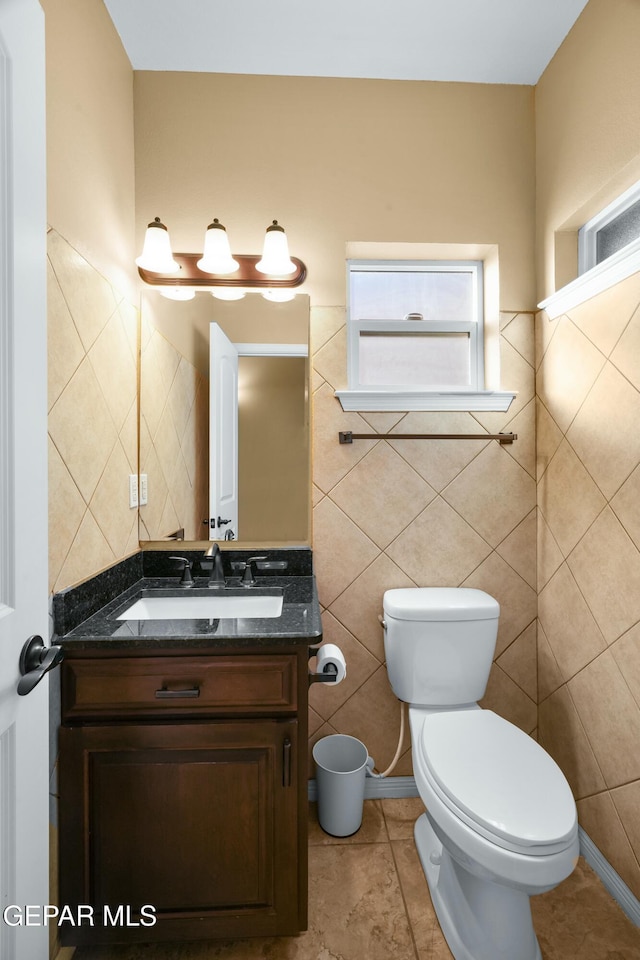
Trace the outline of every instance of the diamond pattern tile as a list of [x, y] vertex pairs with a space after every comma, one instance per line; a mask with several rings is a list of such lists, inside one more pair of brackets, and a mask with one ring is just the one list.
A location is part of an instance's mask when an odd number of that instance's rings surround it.
[[535, 591], [536, 585], [536, 539], [537, 517], [536, 510], [532, 510], [530, 514], [497, 546], [497, 552]]
[[[491, 441], [478, 440], [436, 440], [425, 441], [405, 440], [395, 440], [389, 441], [393, 447], [438, 493], [459, 474]], [[481, 434], [485, 432], [471, 414], [460, 412], [410, 412], [390, 431], [395, 433], [446, 434]]]
[[492, 546], [496, 546], [516, 527], [535, 505], [535, 481], [520, 465], [501, 448], [497, 441], [493, 442], [482, 451], [442, 493], [443, 498]]
[[[345, 679], [339, 684], [318, 683], [312, 684], [309, 690], [309, 702], [314, 711], [325, 720], [329, 720], [366, 680], [370, 676], [379, 668], [380, 663], [330, 612], [326, 611], [322, 614], [323, 634], [323, 642], [336, 644], [343, 652], [347, 666]], [[315, 662], [313, 659], [310, 663], [310, 669], [314, 670]]]
[[640, 275], [634, 274], [609, 289], [577, 306], [570, 309], [568, 314], [571, 320], [598, 348], [605, 356], [609, 356], [619, 340], [632, 315], [640, 302]]
[[322, 500], [314, 509], [314, 564], [320, 602], [325, 606], [329, 606], [363, 571], [379, 554], [379, 548], [359, 529], [355, 523], [327, 497]]
[[346, 327], [342, 326], [340, 330], [323, 345], [313, 356], [313, 362], [314, 370], [335, 390], [348, 388], [347, 369], [347, 356]]
[[534, 364], [535, 345], [534, 334], [534, 316], [530, 313], [518, 313], [505, 325], [501, 327], [501, 334], [532, 367]]
[[[576, 308], [550, 326], [538, 318], [539, 389], [541, 400], [537, 439], [539, 488], [538, 575], [540, 627], [538, 645], [539, 721], [541, 742], [559, 762], [578, 798], [578, 813], [582, 826], [634, 892], [640, 893], [640, 867], [630, 841], [637, 818], [639, 771], [637, 744], [640, 728], [640, 654], [638, 650], [640, 561], [639, 464], [640, 369], [638, 365], [640, 280], [636, 274]], [[560, 553], [568, 559], [561, 565]]]
[[419, 586], [458, 586], [492, 550], [489, 546], [455, 510], [439, 497], [433, 501], [400, 536], [390, 544], [385, 553]]
[[377, 441], [360, 440], [350, 444], [339, 444], [338, 439], [339, 431], [349, 431], [361, 433], [371, 432], [365, 420], [356, 413], [345, 414], [333, 390], [328, 384], [324, 384], [314, 395], [313, 460], [314, 483], [325, 493], [330, 491], [372, 447]]
[[49, 576], [52, 589], [59, 590], [87, 577], [135, 550], [138, 544], [137, 512], [128, 507], [127, 474], [137, 471], [137, 308], [126, 302], [97, 271], [53, 230], [48, 232], [49, 274], [49, 393], [52, 403], [49, 418], [50, 448], [49, 471]]
[[49, 259], [59, 285], [83, 344], [84, 350], [88, 351], [109, 319], [116, 310], [119, 299], [106, 279], [85, 259], [75, 250], [54, 230], [48, 232], [48, 251]]
[[607, 499], [612, 497], [631, 473], [640, 460], [640, 432], [637, 428], [640, 418], [640, 392], [625, 379], [610, 362], [603, 369], [567, 433], [567, 438], [584, 465]]
[[518, 575], [497, 553], [493, 552], [464, 581], [464, 586], [483, 590], [496, 598], [500, 605], [500, 616], [496, 649], [497, 657], [536, 619], [536, 591]]
[[330, 492], [330, 497], [359, 527], [369, 537], [382, 548], [388, 545], [424, 508], [436, 495], [432, 488], [383, 440], [371, 449]]
[[382, 663], [385, 658], [382, 626], [378, 618], [383, 613], [383, 596], [385, 591], [389, 589], [411, 587], [416, 585], [386, 554], [380, 554], [373, 562], [333, 603], [330, 608], [331, 613]]
[[73, 375], [49, 414], [49, 430], [51, 437], [86, 501], [90, 499], [116, 442], [117, 433], [99, 385], [89, 361], [85, 358]]
[[640, 620], [640, 554], [611, 509], [607, 506], [569, 557], [568, 564], [608, 643], [614, 640]]
[[540, 398], [556, 423], [563, 432], [567, 430], [594, 383], [605, 362], [603, 354], [570, 322], [563, 322], [557, 329], [547, 349], [543, 363], [538, 373], [537, 387]]
[[606, 502], [604, 497], [592, 478], [566, 439], [560, 445], [540, 482], [538, 490], [538, 506], [563, 554], [567, 556], [587, 530], [592, 522], [604, 507]]
[[563, 564], [540, 593], [538, 599], [538, 615], [548, 641], [562, 672], [563, 679], [566, 680], [573, 676], [606, 648], [606, 642], [594, 618], [567, 565]]

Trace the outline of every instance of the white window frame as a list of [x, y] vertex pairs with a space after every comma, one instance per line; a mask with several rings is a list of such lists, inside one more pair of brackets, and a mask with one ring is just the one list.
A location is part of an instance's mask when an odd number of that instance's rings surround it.
[[578, 232], [578, 277], [538, 304], [539, 309], [544, 309], [550, 320], [554, 320], [589, 299], [605, 291], [640, 270], [640, 237], [632, 241], [600, 263], [596, 263], [596, 242], [598, 230], [612, 221], [640, 198], [640, 180], [583, 225]]
[[[484, 390], [484, 289], [482, 260], [401, 260], [353, 259], [347, 261], [348, 306], [347, 311], [347, 355], [348, 389], [335, 392], [345, 410], [506, 410], [514, 397], [514, 393]], [[471, 317], [458, 321], [418, 320], [372, 320], [353, 317], [351, 311], [351, 275], [361, 271], [390, 272], [468, 272], [472, 274], [474, 286]], [[361, 382], [359, 366], [359, 344], [362, 333], [444, 333], [449, 332], [469, 334], [470, 364], [470, 381], [468, 385], [457, 384], [429, 386], [394, 384], [371, 385]]]
[[[456, 384], [444, 385], [437, 388], [438, 392], [467, 390], [473, 393], [484, 387], [483, 312], [483, 274], [481, 261], [431, 261], [349, 260], [347, 264], [349, 299], [347, 318], [348, 340], [347, 346], [348, 362], [348, 380], [350, 389], [359, 390], [374, 389], [383, 393], [399, 392], [403, 384], [375, 385], [360, 382], [359, 351], [360, 338], [363, 333], [393, 334], [410, 333], [421, 334], [454, 332], [469, 334], [470, 368], [470, 382], [467, 387]], [[352, 316], [351, 276], [357, 272], [458, 273], [465, 272], [471, 274], [473, 282], [472, 315], [470, 319], [462, 321], [414, 320], [397, 319], [391, 320], [376, 320], [358, 319]]]
[[[614, 221], [640, 200], [640, 180], [583, 225], [578, 232], [578, 270], [579, 276], [599, 265], [597, 258], [597, 238], [600, 231]], [[624, 251], [630, 245], [628, 244], [611, 256], [616, 256]], [[602, 259], [601, 263], [607, 262]]]

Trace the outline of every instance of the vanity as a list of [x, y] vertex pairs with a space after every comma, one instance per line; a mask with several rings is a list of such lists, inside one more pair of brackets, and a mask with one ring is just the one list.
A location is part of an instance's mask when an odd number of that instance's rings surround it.
[[182, 554], [193, 564], [194, 587], [181, 588], [179, 572], [164, 551], [143, 551], [88, 583], [54, 596], [55, 641], [62, 645], [59, 783], [60, 905], [91, 905], [94, 923], [59, 928], [64, 945], [295, 935], [307, 927], [307, 720], [309, 646], [321, 641], [320, 615], [309, 548], [266, 550], [251, 588], [243, 587], [233, 573], [247, 558], [247, 550], [223, 550], [227, 589], [212, 590], [199, 566], [202, 551]]

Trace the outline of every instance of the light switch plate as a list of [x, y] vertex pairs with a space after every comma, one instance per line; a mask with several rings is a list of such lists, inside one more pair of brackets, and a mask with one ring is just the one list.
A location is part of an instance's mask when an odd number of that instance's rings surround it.
[[138, 506], [138, 475], [132, 473], [129, 477], [129, 504], [130, 508], [134, 508]]
[[142, 473], [144, 474], [140, 474], [139, 493], [139, 502], [140, 506], [146, 505], [148, 501], [148, 486], [147, 473]]

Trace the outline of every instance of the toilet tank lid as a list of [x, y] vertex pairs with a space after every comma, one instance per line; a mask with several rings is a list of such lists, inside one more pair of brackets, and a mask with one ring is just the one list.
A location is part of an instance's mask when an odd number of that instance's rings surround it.
[[485, 619], [498, 619], [500, 611], [499, 603], [492, 596], [478, 589], [458, 587], [419, 587], [415, 588], [400, 588], [387, 590], [384, 594], [383, 601], [384, 614], [395, 619], [406, 620], [450, 621]]

